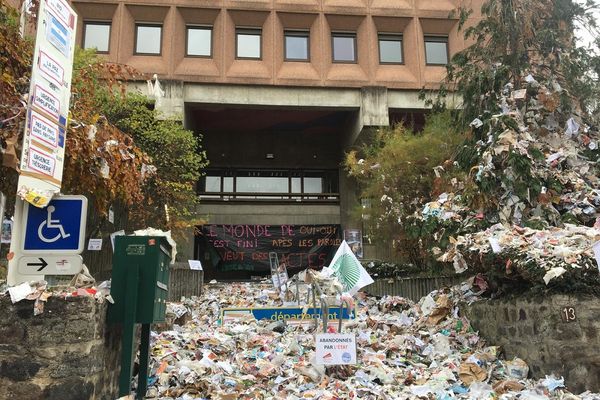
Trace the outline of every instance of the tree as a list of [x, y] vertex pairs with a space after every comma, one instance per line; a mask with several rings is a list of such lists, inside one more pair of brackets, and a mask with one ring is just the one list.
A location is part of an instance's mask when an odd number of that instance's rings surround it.
[[414, 217], [433, 192], [443, 190], [437, 184], [435, 168], [453, 157], [461, 140], [460, 132], [447, 128], [451, 121], [449, 112], [430, 116], [422, 132], [414, 132], [400, 125], [388, 128], [380, 128], [371, 135], [360, 148], [351, 151], [346, 154], [344, 165], [350, 177], [354, 178], [359, 185], [360, 197], [367, 201], [357, 209], [357, 217], [362, 219], [366, 232], [373, 241], [387, 245], [395, 245], [398, 261], [412, 264], [422, 269], [430, 268], [433, 264], [426, 250], [433, 243], [442, 239], [432, 237], [425, 232], [430, 228]]

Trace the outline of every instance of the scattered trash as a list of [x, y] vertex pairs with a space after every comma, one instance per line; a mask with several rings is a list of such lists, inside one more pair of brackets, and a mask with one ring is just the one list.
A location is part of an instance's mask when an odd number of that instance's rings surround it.
[[[278, 321], [240, 318], [221, 325], [221, 308], [282, 307], [282, 300], [269, 282], [227, 283], [211, 282], [201, 297], [183, 298], [179, 303], [170, 303], [167, 311], [190, 317], [183, 325], [174, 324], [166, 330], [152, 335], [148, 398], [171, 400], [224, 399], [321, 399], [326, 400], [349, 399], [493, 399], [540, 399], [543, 394], [537, 390], [545, 386], [547, 399], [567, 398], [568, 393], [560, 381], [550, 377], [540, 381], [527, 379], [529, 368], [524, 360], [505, 361], [498, 358], [500, 348], [486, 345], [472, 329], [468, 320], [457, 312], [458, 301], [464, 301], [480, 290], [472, 281], [447, 289], [434, 291], [417, 303], [401, 297], [386, 296], [380, 299], [358, 292], [355, 297], [357, 318], [344, 321], [342, 331], [356, 335], [357, 365], [325, 366], [315, 364], [315, 334], [320, 333], [313, 324], [288, 324]], [[591, 400], [594, 395], [572, 398]]]

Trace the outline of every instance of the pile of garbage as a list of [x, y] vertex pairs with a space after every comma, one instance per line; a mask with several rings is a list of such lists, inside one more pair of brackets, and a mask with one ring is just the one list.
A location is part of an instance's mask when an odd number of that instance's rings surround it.
[[[598, 166], [600, 159], [600, 135], [597, 129], [587, 125], [572, 107], [575, 103], [554, 79], [540, 83], [531, 75], [526, 75], [518, 86], [508, 82], [497, 95], [499, 101], [497, 114], [487, 114], [471, 121], [471, 136], [478, 139], [472, 147], [466, 146], [455, 162], [436, 168], [437, 180], [447, 180], [444, 191], [436, 200], [425, 204], [418, 216], [421, 220], [438, 220], [447, 226], [448, 220], [458, 224], [449, 249], [433, 249], [439, 260], [453, 263], [457, 272], [462, 272], [471, 265], [463, 259], [478, 256], [482, 253], [510, 251], [509, 257], [499, 258], [516, 266], [527, 264], [528, 268], [507, 269], [507, 274], [523, 272], [521, 278], [534, 284], [546, 283], [562, 275], [562, 279], [576, 275], [564, 274], [563, 270], [595, 268], [591, 261], [591, 244], [600, 238], [600, 182]], [[466, 176], [456, 172], [457, 164], [470, 173]], [[497, 267], [493, 262], [488, 268]], [[536, 273], [534, 264], [540, 269]]]
[[346, 399], [486, 399], [490, 398], [531, 400], [552, 399], [600, 399], [600, 395], [587, 392], [577, 396], [568, 392], [561, 377], [550, 376], [536, 381], [527, 378], [529, 368], [524, 360], [502, 360], [499, 347], [487, 346], [461, 314], [457, 306], [459, 301], [476, 297], [471, 283], [433, 292], [418, 303], [399, 297], [374, 298], [359, 292], [356, 297], [356, 319], [344, 320], [342, 332], [356, 334], [357, 365], [322, 366], [316, 363], [314, 334], [321, 332], [312, 323], [288, 324], [283, 321], [257, 320], [252, 317], [221, 321], [221, 309], [229, 307], [267, 307], [281, 306], [280, 295], [269, 285], [258, 283], [237, 283], [233, 284], [208, 284], [202, 297], [185, 299], [168, 305], [168, 311], [180, 314], [185, 307], [188, 315], [186, 322], [159, 333], [153, 333], [148, 398], [187, 400], [212, 399], [318, 399], [323, 400]]

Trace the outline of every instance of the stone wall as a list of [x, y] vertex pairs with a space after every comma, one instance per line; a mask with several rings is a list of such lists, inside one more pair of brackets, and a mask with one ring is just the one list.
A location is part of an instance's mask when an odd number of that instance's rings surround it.
[[97, 303], [92, 297], [74, 297], [66, 299], [50, 297], [42, 314], [37, 316], [33, 315], [33, 301], [22, 301], [13, 305], [7, 295], [0, 298], [0, 399], [55, 400], [113, 400], [118, 397], [118, 377], [120, 361], [121, 333], [119, 327], [105, 324], [107, 305]]
[[565, 383], [572, 392], [579, 393], [586, 390], [600, 391], [600, 299], [596, 297], [572, 297], [564, 295], [554, 295], [541, 298], [500, 300], [484, 300], [468, 305], [462, 305], [461, 309], [470, 320], [472, 325], [489, 344], [502, 346], [507, 359], [518, 357], [526, 361], [530, 368], [530, 377], [541, 378], [552, 373], [565, 378]]

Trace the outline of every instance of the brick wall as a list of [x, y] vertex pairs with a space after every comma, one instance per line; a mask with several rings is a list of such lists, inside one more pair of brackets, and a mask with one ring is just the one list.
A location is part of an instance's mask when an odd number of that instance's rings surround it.
[[67, 299], [49, 297], [43, 315], [33, 316], [33, 301], [22, 301], [13, 305], [8, 297], [0, 297], [0, 399], [57, 400], [113, 400], [118, 397], [118, 377], [120, 361], [121, 333], [119, 327], [105, 325], [107, 303], [99, 304], [91, 297], [75, 297]]
[[574, 297], [562, 295], [554, 295], [545, 297], [529, 299], [491, 300], [480, 301], [469, 305], [462, 305], [461, 309], [470, 320], [472, 325], [489, 344], [502, 346], [507, 359], [518, 357], [526, 361], [530, 368], [530, 377], [541, 378], [552, 373], [565, 377], [565, 383], [570, 390], [577, 393], [587, 390], [600, 391], [600, 299], [596, 297]]

